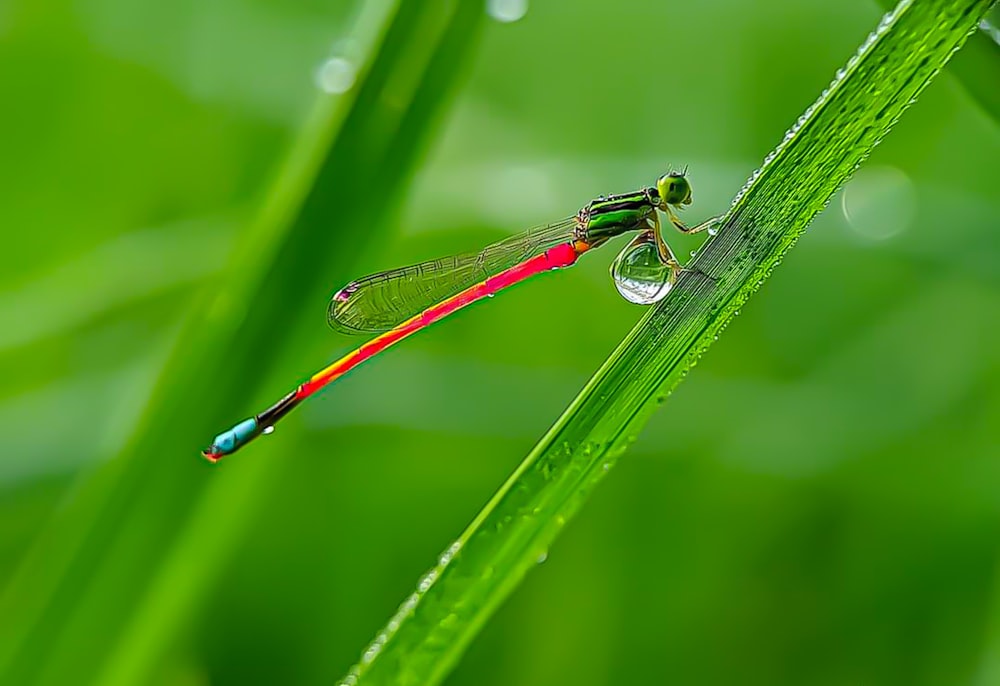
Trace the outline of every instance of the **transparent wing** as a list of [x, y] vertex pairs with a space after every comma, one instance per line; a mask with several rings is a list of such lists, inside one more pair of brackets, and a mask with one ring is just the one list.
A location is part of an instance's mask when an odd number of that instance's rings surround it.
[[388, 330], [434, 305], [500, 272], [563, 242], [571, 240], [577, 217], [571, 217], [554, 223], [533, 228], [490, 245], [479, 252], [456, 255], [370, 275], [349, 283], [331, 299], [328, 309], [328, 323], [335, 329], [349, 333], [378, 333]]

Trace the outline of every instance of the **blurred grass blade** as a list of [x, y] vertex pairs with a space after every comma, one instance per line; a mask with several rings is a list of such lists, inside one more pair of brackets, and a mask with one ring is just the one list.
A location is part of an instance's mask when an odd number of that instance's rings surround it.
[[989, 618], [984, 634], [985, 638], [979, 668], [972, 686], [991, 686], [1000, 682], [1000, 565], [998, 565], [993, 588], [993, 596]]
[[382, 17], [368, 43], [378, 47], [350, 94], [338, 101], [324, 100], [275, 185], [258, 223], [244, 236], [222, 284], [187, 324], [152, 396], [137, 431], [121, 455], [87, 479], [44, 532], [0, 599], [0, 684], [148, 684], [185, 619], [208, 590], [253, 513], [271, 470], [281, 468], [278, 460], [248, 460], [229, 470], [213, 469], [198, 457], [198, 450], [221, 427], [258, 408], [283, 386], [256, 388], [276, 361], [285, 358], [298, 303], [322, 302], [331, 285], [343, 279], [358, 254], [359, 241], [375, 241], [409, 170], [478, 33], [483, 8], [478, 0], [426, 3], [409, 0], [366, 5]]
[[[674, 292], [641, 320], [554, 426], [454, 545], [444, 554], [344, 679], [347, 684], [427, 685], [440, 683], [496, 608], [546, 552], [552, 541], [670, 390], [674, 388], [812, 220], [973, 30], [993, 0], [919, 0], [902, 2], [881, 23], [820, 98], [808, 109], [734, 201], [721, 229], [679, 281]], [[850, 278], [846, 272], [816, 278]], [[725, 421], [725, 417], [705, 417], [705, 421]]]

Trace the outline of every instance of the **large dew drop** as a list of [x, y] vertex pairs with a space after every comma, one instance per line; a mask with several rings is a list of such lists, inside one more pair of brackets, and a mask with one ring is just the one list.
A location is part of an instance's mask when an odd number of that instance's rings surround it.
[[654, 239], [650, 236], [638, 238], [630, 243], [616, 258], [611, 268], [611, 274], [620, 295], [630, 302], [642, 305], [649, 305], [657, 302], [668, 294], [672, 285], [669, 281], [671, 269], [661, 262]]

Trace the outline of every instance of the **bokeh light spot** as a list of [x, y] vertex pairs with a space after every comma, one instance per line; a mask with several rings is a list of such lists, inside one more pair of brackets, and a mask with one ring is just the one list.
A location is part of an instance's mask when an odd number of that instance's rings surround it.
[[317, 71], [316, 79], [318, 87], [325, 92], [333, 94], [341, 94], [347, 92], [354, 84], [356, 76], [356, 69], [352, 62], [342, 57], [331, 57], [324, 62]]
[[852, 229], [860, 236], [871, 241], [882, 241], [896, 236], [909, 228], [916, 214], [917, 196], [913, 183], [906, 174], [897, 168], [888, 166], [874, 166], [861, 169], [848, 184], [842, 195], [842, 206], [844, 215]]
[[487, 0], [487, 13], [494, 19], [500, 22], [509, 23], [519, 20], [525, 16], [528, 8], [528, 4], [527, 0]]

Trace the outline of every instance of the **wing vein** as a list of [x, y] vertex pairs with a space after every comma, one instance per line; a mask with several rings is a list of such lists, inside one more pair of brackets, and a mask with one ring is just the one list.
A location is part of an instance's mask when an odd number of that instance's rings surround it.
[[371, 274], [349, 283], [331, 299], [328, 309], [328, 322], [334, 329], [349, 333], [381, 333], [418, 314], [429, 307], [560, 243], [571, 240], [577, 222], [574, 216], [502, 239], [477, 252], [429, 260], [405, 267]]

